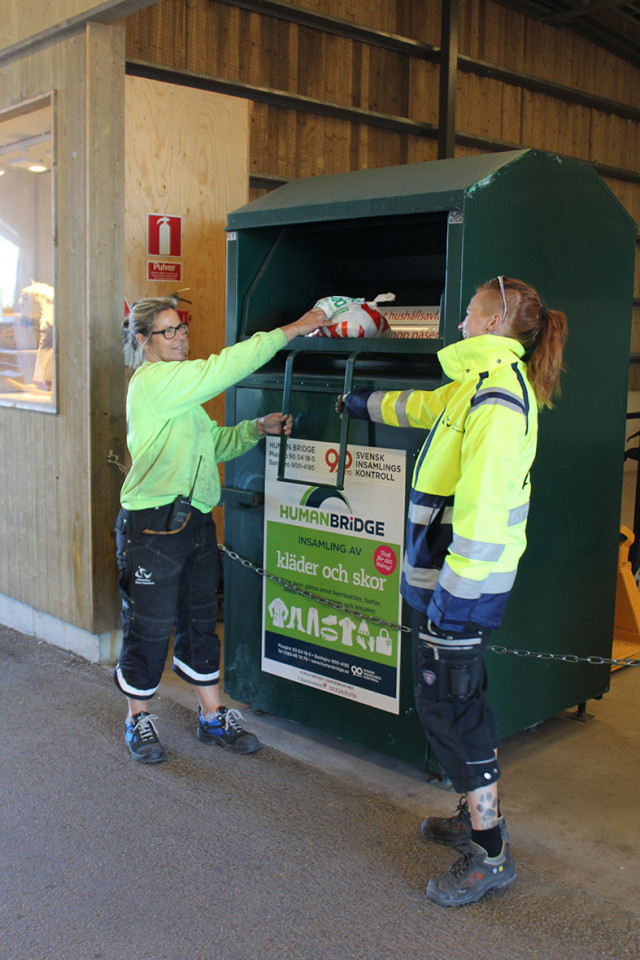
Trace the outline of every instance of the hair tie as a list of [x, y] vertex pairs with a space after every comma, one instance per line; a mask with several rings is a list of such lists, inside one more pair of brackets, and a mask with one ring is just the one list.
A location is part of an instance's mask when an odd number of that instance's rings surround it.
[[542, 305], [539, 315], [539, 322], [541, 323], [545, 320], [547, 312], [547, 309], [545, 305]]

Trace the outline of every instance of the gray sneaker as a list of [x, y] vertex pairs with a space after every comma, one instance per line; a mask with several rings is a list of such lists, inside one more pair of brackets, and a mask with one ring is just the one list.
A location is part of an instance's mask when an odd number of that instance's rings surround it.
[[165, 754], [152, 721], [158, 718], [150, 713], [143, 711], [125, 720], [125, 740], [132, 757], [139, 762], [152, 764], [161, 762], [165, 760]]
[[484, 849], [470, 840], [468, 845], [461, 849], [461, 856], [446, 873], [429, 880], [426, 890], [429, 899], [443, 906], [459, 906], [475, 902], [490, 890], [505, 887], [515, 879], [517, 873], [515, 864], [510, 854], [508, 845], [504, 842], [500, 854], [494, 858], [490, 858]]
[[234, 753], [247, 754], [253, 753], [260, 749], [261, 745], [257, 737], [244, 729], [241, 722], [244, 718], [238, 710], [221, 706], [212, 720], [204, 720], [200, 712], [196, 733], [197, 739], [202, 743], [218, 745]]
[[[421, 823], [421, 832], [425, 839], [448, 845], [456, 846], [471, 840], [471, 818], [468, 808], [467, 799], [464, 794], [460, 799], [456, 812], [453, 816], [448, 818], [428, 817]], [[509, 834], [503, 817], [501, 816], [498, 821], [501, 833], [501, 837], [504, 843], [509, 843]]]

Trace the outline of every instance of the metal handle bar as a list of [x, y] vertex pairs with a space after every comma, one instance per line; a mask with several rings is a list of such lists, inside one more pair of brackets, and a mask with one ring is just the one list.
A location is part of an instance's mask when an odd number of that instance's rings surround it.
[[[325, 483], [314, 481], [316, 486], [340, 491], [344, 489], [344, 478], [346, 466], [347, 447], [349, 423], [349, 416], [345, 409], [342, 415], [339, 446], [339, 453], [335, 484]], [[289, 354], [286, 361], [283, 390], [282, 413], [287, 416], [290, 412], [294, 358], [303, 350], [295, 350]], [[277, 475], [277, 480], [281, 481], [308, 485], [309, 480], [301, 480], [285, 477], [287, 438], [283, 432], [280, 439]], [[343, 394], [349, 393], [352, 388], [355, 362], [359, 355], [360, 351], [356, 351], [349, 354], [346, 362], [343, 389]]]

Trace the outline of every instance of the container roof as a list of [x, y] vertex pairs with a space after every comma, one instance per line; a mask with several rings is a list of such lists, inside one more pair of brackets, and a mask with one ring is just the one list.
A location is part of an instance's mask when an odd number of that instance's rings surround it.
[[229, 214], [226, 222], [228, 230], [326, 220], [359, 218], [391, 214], [400, 215], [461, 208], [465, 194], [473, 187], [526, 155], [545, 156], [537, 151], [524, 149], [459, 158], [372, 169], [293, 180]]

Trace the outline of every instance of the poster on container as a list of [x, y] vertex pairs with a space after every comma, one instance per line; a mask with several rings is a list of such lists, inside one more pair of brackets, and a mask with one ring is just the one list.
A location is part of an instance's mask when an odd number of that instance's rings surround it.
[[352, 445], [347, 452], [344, 490], [338, 491], [318, 484], [335, 484], [339, 449], [327, 442], [289, 439], [285, 475], [297, 483], [277, 480], [279, 439], [267, 438], [265, 481], [264, 568], [283, 582], [264, 579], [262, 653], [262, 671], [391, 713], [399, 713], [400, 631], [372, 622], [372, 618], [399, 625], [401, 615], [400, 584], [405, 514], [405, 451]]

